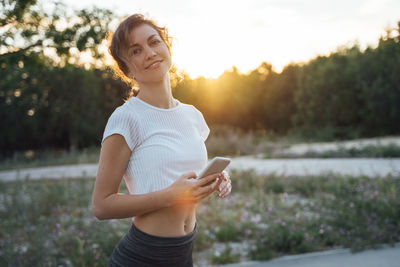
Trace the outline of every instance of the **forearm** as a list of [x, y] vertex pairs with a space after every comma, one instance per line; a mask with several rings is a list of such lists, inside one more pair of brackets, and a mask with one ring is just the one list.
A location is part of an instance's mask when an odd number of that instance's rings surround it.
[[161, 190], [144, 194], [133, 194], [135, 195], [116, 193], [111, 195], [105, 198], [98, 203], [98, 209], [93, 209], [96, 217], [101, 220], [110, 219], [120, 219], [127, 218], [140, 215], [170, 206], [170, 199], [169, 195], [168, 190], [164, 189], [165, 190]]

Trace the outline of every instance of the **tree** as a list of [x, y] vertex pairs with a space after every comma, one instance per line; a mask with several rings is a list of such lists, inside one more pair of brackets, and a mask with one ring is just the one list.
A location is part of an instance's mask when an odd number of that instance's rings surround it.
[[113, 13], [109, 10], [94, 7], [90, 10], [80, 10], [76, 11], [70, 10], [61, 2], [46, 2], [53, 4], [53, 9], [49, 12], [45, 11], [41, 4], [34, 0], [29, 1], [19, 1], [1, 0], [0, 27], [2, 33], [0, 36], [0, 45], [1, 57], [6, 57], [34, 53], [43, 53], [53, 50], [59, 58], [53, 60], [62, 65], [72, 61], [82, 52], [90, 53], [96, 59], [102, 59], [102, 54], [99, 50], [99, 44], [103, 41], [108, 30], [108, 25], [114, 17]]
[[[45, 145], [58, 143], [60, 139], [64, 141], [63, 145], [68, 144], [70, 151], [74, 151], [79, 145], [79, 140], [77, 136], [83, 132], [94, 135], [85, 125], [89, 121], [97, 120], [99, 108], [95, 103], [100, 103], [96, 97], [101, 90], [97, 77], [90, 71], [84, 71], [78, 64], [77, 59], [82, 52], [90, 53], [95, 60], [101, 61], [103, 57], [99, 50], [99, 46], [108, 31], [108, 25], [114, 16], [110, 10], [95, 8], [89, 10], [68, 10], [65, 5], [59, 2], [53, 2], [53, 9], [46, 12], [39, 1], [11, 1], [1, 0], [0, 23], [0, 76], [4, 78], [0, 79], [0, 118], [2, 118], [2, 129], [8, 129], [1, 135], [4, 142], [0, 142], [0, 150], [5, 153], [16, 149], [41, 147]], [[48, 57], [48, 51], [55, 51], [54, 56]], [[82, 105], [86, 105], [89, 111], [82, 109]], [[29, 137], [24, 136], [29, 132]], [[41, 143], [45, 139], [45, 144]]]

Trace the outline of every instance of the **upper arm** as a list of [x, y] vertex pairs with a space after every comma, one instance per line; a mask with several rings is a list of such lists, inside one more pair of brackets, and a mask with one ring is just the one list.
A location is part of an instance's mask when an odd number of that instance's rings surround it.
[[97, 175], [92, 198], [92, 202], [93, 206], [98, 208], [98, 204], [104, 199], [110, 195], [118, 192], [119, 187], [128, 164], [131, 155], [131, 151], [124, 137], [119, 134], [112, 134], [104, 140], [101, 149]]

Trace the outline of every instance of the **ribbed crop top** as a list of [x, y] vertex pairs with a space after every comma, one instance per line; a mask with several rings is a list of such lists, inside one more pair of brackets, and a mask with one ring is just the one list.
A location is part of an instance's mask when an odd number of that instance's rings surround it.
[[110, 116], [105, 128], [101, 144], [109, 135], [118, 134], [123, 136], [132, 152], [124, 177], [128, 189], [131, 194], [143, 194], [163, 189], [169, 186], [184, 173], [193, 171], [199, 173], [207, 163], [207, 152], [205, 143], [210, 131], [201, 112], [192, 105], [186, 104], [174, 99], [176, 104], [173, 108], [165, 109], [156, 107], [136, 97], [132, 97], [122, 105], [116, 108]]

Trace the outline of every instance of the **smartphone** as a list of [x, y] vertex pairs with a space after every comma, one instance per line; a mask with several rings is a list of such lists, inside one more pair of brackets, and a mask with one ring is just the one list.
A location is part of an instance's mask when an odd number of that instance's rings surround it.
[[198, 174], [197, 179], [200, 179], [205, 177], [209, 175], [221, 172], [229, 165], [231, 160], [230, 158], [222, 157], [214, 157], [200, 173]]

